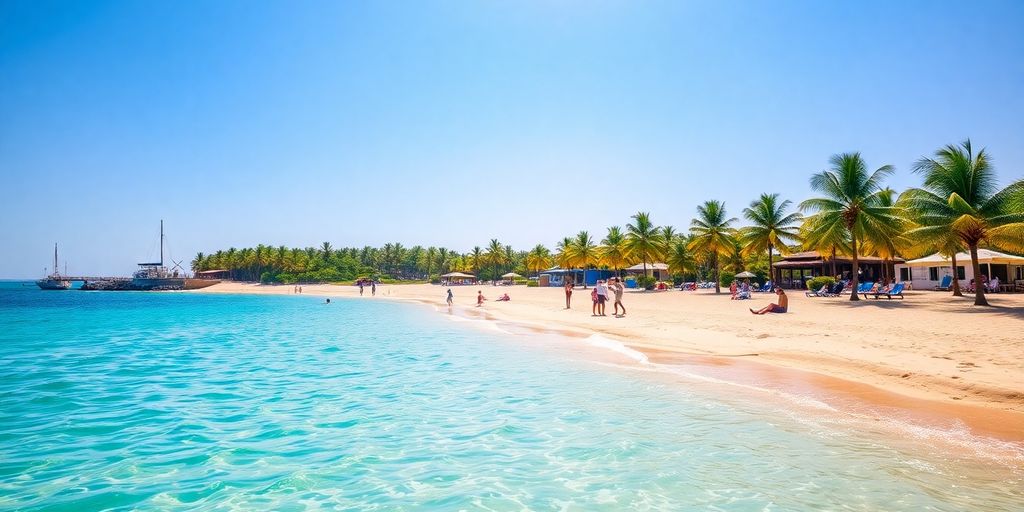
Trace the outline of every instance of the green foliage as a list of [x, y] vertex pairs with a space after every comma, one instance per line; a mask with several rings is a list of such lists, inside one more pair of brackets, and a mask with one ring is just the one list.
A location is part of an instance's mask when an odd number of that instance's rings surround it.
[[657, 282], [657, 279], [652, 276], [644, 275], [636, 277], [637, 285], [638, 287], [647, 290], [652, 290]]
[[735, 273], [730, 271], [722, 271], [720, 274], [720, 285], [726, 287], [730, 286], [735, 279]]
[[527, 281], [526, 286], [529, 287], [539, 287], [539, 282], [534, 280], [529, 280], [531, 281]]
[[823, 286], [830, 286], [834, 285], [836, 281], [833, 277], [829, 276], [820, 276], [807, 280], [806, 283], [807, 289], [817, 291]]

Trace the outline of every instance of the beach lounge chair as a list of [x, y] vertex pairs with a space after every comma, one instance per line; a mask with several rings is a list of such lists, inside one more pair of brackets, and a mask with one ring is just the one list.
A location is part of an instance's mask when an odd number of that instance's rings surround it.
[[843, 292], [844, 286], [843, 282], [836, 282], [831, 286], [823, 296], [830, 297], [837, 297]]
[[820, 289], [816, 291], [812, 290], [805, 292], [806, 297], [822, 297], [827, 296], [828, 289], [828, 285], [823, 285]]
[[904, 283], [900, 282], [895, 284], [890, 290], [886, 291], [881, 291], [874, 293], [874, 298], [877, 299], [881, 296], [885, 296], [887, 299], [891, 300], [894, 296], [898, 296], [900, 299], [904, 299], [903, 295]]
[[870, 292], [875, 283], [868, 281], [870, 282], [859, 283], [857, 290], [858, 293], [866, 293]]
[[952, 281], [952, 275], [945, 275], [941, 280], [938, 286], [934, 287], [936, 291], [948, 291], [951, 289]]

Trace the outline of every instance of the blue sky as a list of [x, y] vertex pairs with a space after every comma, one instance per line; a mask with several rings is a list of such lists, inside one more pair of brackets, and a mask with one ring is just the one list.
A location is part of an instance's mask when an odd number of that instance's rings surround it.
[[989, 149], [1003, 183], [1024, 176], [1024, 2], [615, 2], [566, 0], [543, 2], [57, 2], [4, 0], [0, 13], [0, 278], [40, 275], [57, 240], [74, 273], [126, 274], [156, 254], [158, 220], [166, 220], [170, 250], [176, 260], [220, 248], [266, 244], [360, 246], [394, 241], [467, 250], [494, 237], [517, 248], [553, 243], [584, 228], [600, 239], [608, 225], [624, 225], [637, 210], [650, 211], [655, 222], [685, 228], [702, 200], [719, 198], [735, 216], [761, 192], [777, 192], [796, 203], [809, 196], [808, 179], [835, 153], [860, 150], [872, 167], [893, 163], [899, 172], [890, 183], [897, 190], [919, 183], [909, 170], [914, 159], [966, 137]]

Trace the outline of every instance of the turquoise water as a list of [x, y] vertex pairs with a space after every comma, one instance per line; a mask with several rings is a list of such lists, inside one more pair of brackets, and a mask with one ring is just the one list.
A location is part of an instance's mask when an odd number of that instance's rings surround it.
[[1019, 466], [948, 455], [893, 429], [868, 429], [770, 401], [759, 395], [608, 360], [616, 354], [581, 340], [507, 333], [452, 319], [423, 306], [376, 300], [336, 300], [330, 306], [313, 297], [229, 296], [164, 293], [43, 292], [9, 283], [0, 285], [0, 509], [37, 510], [660, 510], [1021, 510], [1024, 497]]

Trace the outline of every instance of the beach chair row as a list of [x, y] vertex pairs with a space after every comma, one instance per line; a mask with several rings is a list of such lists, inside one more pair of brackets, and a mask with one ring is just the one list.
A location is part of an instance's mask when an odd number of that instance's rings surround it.
[[[890, 300], [895, 297], [904, 299], [903, 292], [906, 285], [902, 282], [894, 284], [891, 287], [875, 289], [875, 283], [869, 282], [859, 283], [857, 293], [867, 296], [872, 296], [876, 299], [884, 297]], [[806, 292], [807, 297], [837, 297], [843, 293], [850, 292], [845, 287], [844, 283], [840, 282], [829, 286], [824, 286], [819, 290]]]

